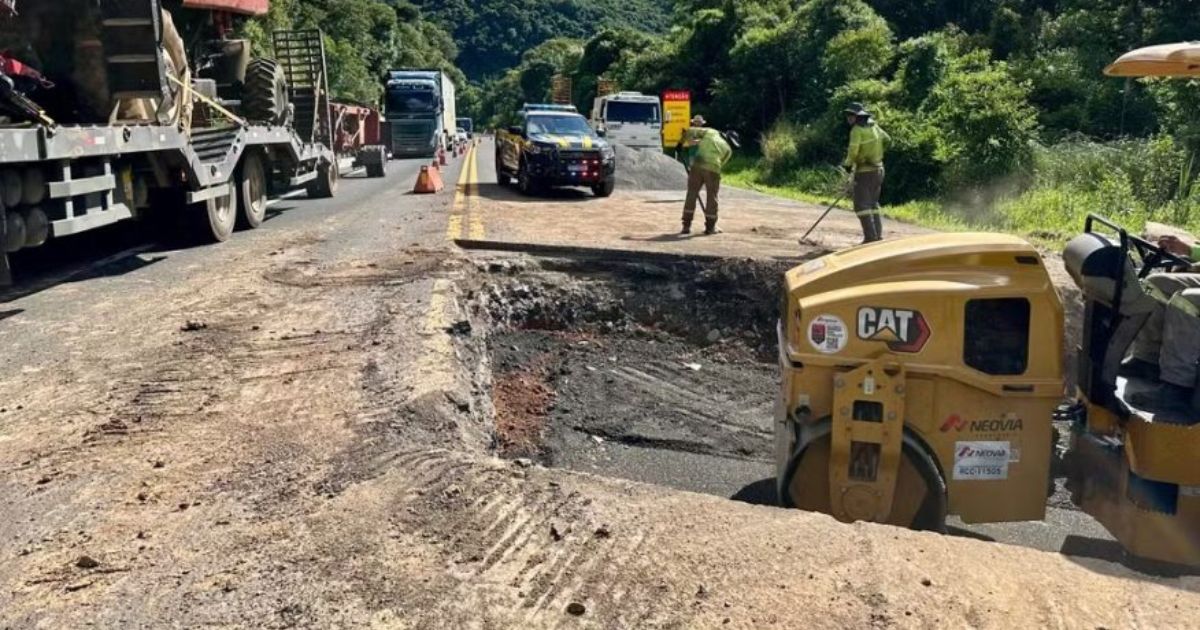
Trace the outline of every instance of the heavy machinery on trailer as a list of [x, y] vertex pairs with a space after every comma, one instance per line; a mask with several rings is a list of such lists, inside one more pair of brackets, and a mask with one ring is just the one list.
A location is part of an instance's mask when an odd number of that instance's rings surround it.
[[[1065, 250], [1063, 262], [1085, 301], [1074, 398], [1064, 403], [1064, 311], [1041, 254], [1016, 236], [990, 234], [941, 234], [866, 245], [811, 261], [786, 273], [779, 331], [779, 359], [782, 375], [776, 426], [777, 489], [783, 505], [828, 513], [843, 521], [865, 520], [933, 530], [942, 530], [948, 513], [970, 523], [1043, 519], [1055, 441], [1052, 419], [1070, 422], [1070, 440], [1062, 461], [1071, 500], [1107, 528], [1131, 556], [1149, 561], [1200, 567], [1200, 409], [1149, 406], [1133, 394], [1156, 384], [1119, 374], [1119, 365], [1157, 305], [1141, 281], [1155, 271], [1172, 271], [1192, 264], [1094, 214]], [[1192, 45], [1169, 73], [1166, 55], [1137, 50], [1108, 68], [1113, 75], [1195, 76], [1200, 73], [1200, 47]]]
[[[268, 191], [303, 186], [312, 197], [331, 197], [337, 189], [338, 169], [334, 154], [323, 41], [318, 31], [283, 31], [272, 34], [277, 60], [250, 59], [248, 42], [228, 39], [235, 18], [266, 13], [267, 0], [185, 0], [166, 10], [158, 0], [124, 0], [98, 3], [72, 0], [35, 4], [3, 19], [6, 39], [27, 42], [8, 49], [0, 78], [0, 228], [4, 251], [0, 258], [0, 283], [12, 283], [7, 253], [130, 219], [152, 216], [167, 217], [191, 239], [223, 242], [238, 225], [252, 229], [264, 222]], [[41, 75], [37, 68], [62, 65], [65, 55], [69, 73]], [[184, 42], [199, 42], [189, 54]], [[61, 46], [75, 39], [77, 46]]]
[[405, 69], [389, 71], [385, 87], [385, 117], [391, 132], [389, 148], [394, 157], [433, 157], [439, 150], [448, 149], [456, 130], [456, 88], [448, 74], [440, 70], [420, 70]]

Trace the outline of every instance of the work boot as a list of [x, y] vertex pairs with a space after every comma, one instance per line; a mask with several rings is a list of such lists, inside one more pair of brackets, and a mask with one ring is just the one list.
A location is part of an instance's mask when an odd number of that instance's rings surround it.
[[1134, 378], [1151, 381], [1158, 381], [1160, 376], [1159, 366], [1155, 363], [1133, 357], [1129, 357], [1120, 364], [1118, 371], [1118, 376], [1129, 378]]
[[1156, 385], [1152, 388], [1131, 393], [1127, 398], [1128, 402], [1135, 407], [1147, 411], [1192, 411], [1193, 393], [1191, 389], [1164, 382]]
[[866, 244], [876, 242], [880, 239], [875, 230], [875, 225], [873, 217], [866, 215], [859, 215], [858, 218], [859, 218], [863, 233], [863, 239], [862, 244]]
[[719, 234], [722, 232], [717, 226], [717, 219], [713, 218], [714, 219], [706, 219], [705, 226], [704, 235], [712, 235]]
[[680, 234], [682, 235], [686, 235], [691, 233], [691, 221], [685, 220], [682, 223], [682, 228]]

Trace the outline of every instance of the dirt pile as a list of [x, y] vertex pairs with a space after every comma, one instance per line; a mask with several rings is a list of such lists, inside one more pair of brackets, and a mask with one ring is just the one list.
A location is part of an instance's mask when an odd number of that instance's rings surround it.
[[616, 153], [617, 167], [616, 171], [617, 189], [622, 190], [682, 190], [686, 188], [687, 174], [682, 164], [658, 150], [639, 150], [616, 144], [614, 148]]
[[492, 281], [484, 288], [476, 308], [484, 318], [501, 328], [557, 331], [661, 333], [681, 338], [685, 342], [706, 346], [735, 340], [739, 342], [731, 348], [743, 348], [765, 361], [775, 360], [775, 323], [778, 317], [779, 279], [790, 263], [741, 260], [716, 262], [644, 262], [545, 260], [532, 267], [507, 261], [493, 265]]

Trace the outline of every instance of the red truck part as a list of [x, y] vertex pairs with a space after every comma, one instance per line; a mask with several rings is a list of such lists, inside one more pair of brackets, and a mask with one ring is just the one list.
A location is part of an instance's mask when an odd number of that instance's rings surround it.
[[191, 9], [201, 9], [219, 11], [223, 11], [245, 15], [258, 16], [266, 14], [269, 8], [269, 0], [183, 0], [183, 7]]
[[338, 156], [352, 157], [356, 166], [364, 166], [369, 177], [381, 177], [385, 176], [386, 150], [381, 141], [383, 136], [381, 128], [382, 120], [379, 110], [365, 106], [331, 102], [332, 117], [334, 121], [334, 151]]

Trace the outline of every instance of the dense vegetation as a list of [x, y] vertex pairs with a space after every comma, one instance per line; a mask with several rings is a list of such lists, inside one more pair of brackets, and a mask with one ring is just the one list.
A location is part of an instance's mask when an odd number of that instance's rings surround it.
[[669, 25], [671, 16], [671, 0], [417, 0], [432, 18], [452, 33], [460, 48], [459, 65], [470, 78], [478, 80], [496, 75], [517, 65], [523, 53], [549, 39], [590, 37], [604, 28], [621, 27], [653, 32], [663, 31]]
[[899, 208], [915, 215], [937, 214], [937, 221], [1065, 233], [1077, 227], [1080, 214], [1093, 209], [1138, 222], [1148, 217], [1194, 224], [1200, 221], [1200, 187], [1193, 186], [1200, 129], [1195, 118], [1200, 88], [1187, 82], [1127, 82], [1102, 77], [1102, 68], [1123, 52], [1146, 44], [1185, 40], [1200, 28], [1200, 15], [1188, 0], [827, 0], [676, 0], [672, 31], [662, 38], [631, 29], [608, 29], [587, 40], [551, 40], [526, 52], [518, 66], [489, 84], [482, 112], [500, 122], [519, 101], [544, 99], [555, 71], [574, 76], [578, 105], [589, 105], [597, 74], [616, 79], [623, 88], [654, 92], [666, 88], [689, 88], [709, 121], [760, 139], [761, 161], [750, 163], [740, 179], [748, 183], [817, 192], [829, 187], [847, 135], [839, 111], [850, 101], [865, 101], [894, 138], [884, 201], [939, 200]]
[[[320, 28], [325, 36], [330, 89], [338, 99], [367, 103], [377, 103], [382, 90], [382, 78], [388, 69], [405, 67], [440, 68], [453, 74], [458, 85], [468, 88], [465, 76], [453, 63], [459, 51], [450, 34], [424, 17], [418, 7], [407, 0], [272, 0], [270, 13], [264, 18], [249, 22], [245, 27], [246, 35], [260, 51], [270, 55], [270, 32], [275, 29]], [[472, 90], [465, 89], [459, 94], [468, 110], [473, 107], [476, 96]]]

